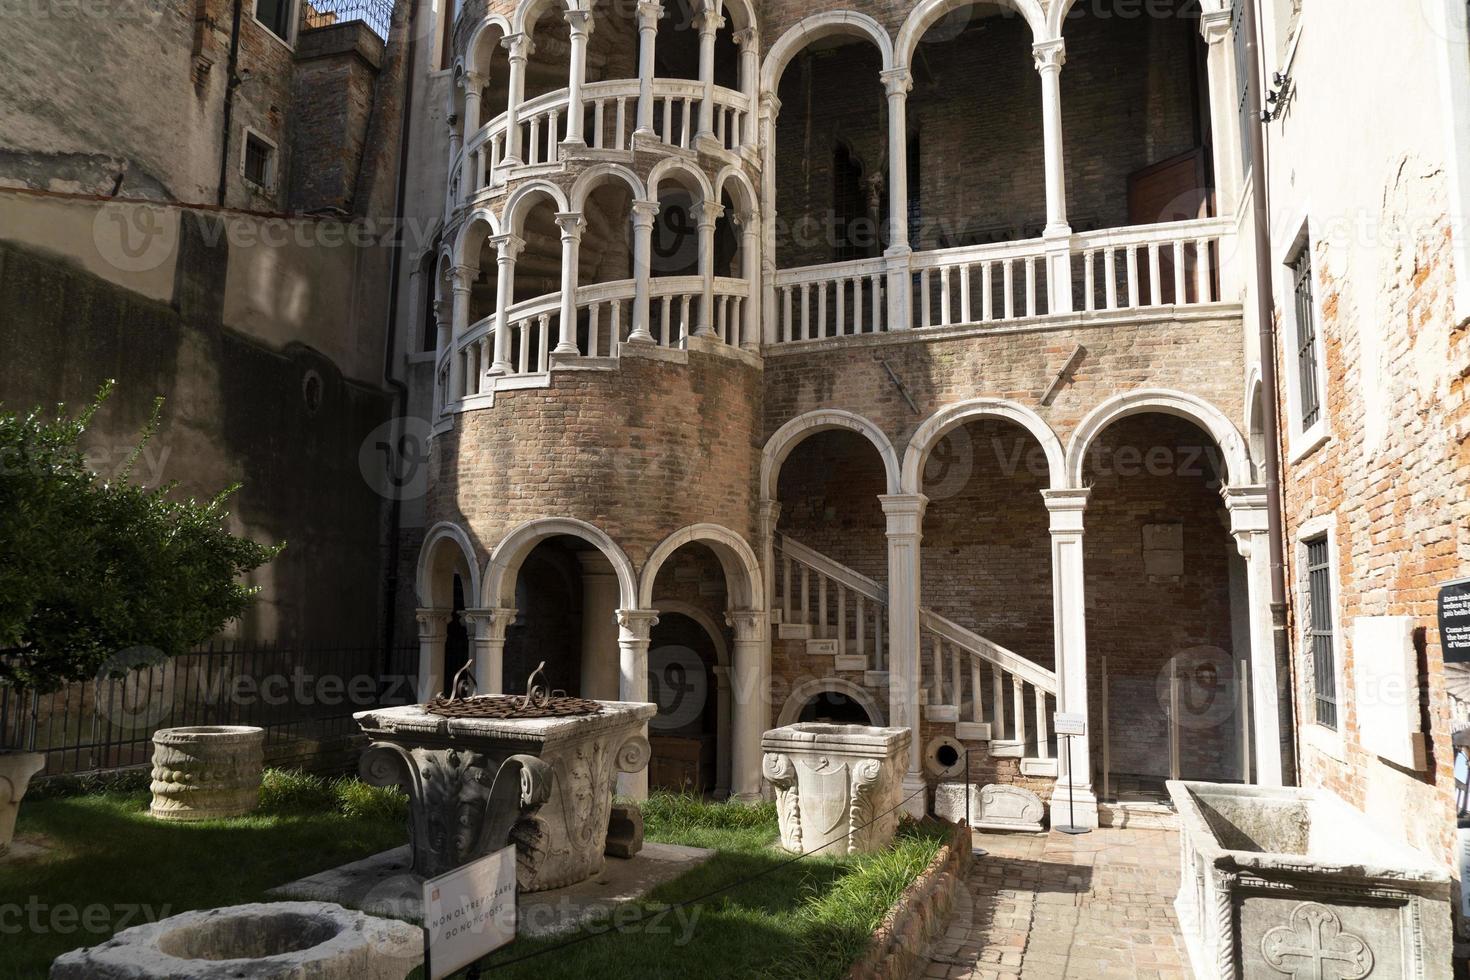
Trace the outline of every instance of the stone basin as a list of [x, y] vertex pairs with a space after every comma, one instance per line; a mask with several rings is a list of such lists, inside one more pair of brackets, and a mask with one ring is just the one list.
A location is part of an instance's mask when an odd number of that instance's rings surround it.
[[886, 846], [896, 832], [911, 735], [910, 729], [819, 723], [799, 723], [766, 731], [762, 738], [764, 776], [775, 787], [782, 847], [797, 853], [821, 852], [832, 855], [873, 851]]
[[264, 757], [264, 729], [258, 727], [217, 725], [161, 729], [153, 735], [150, 815], [156, 819], [170, 821], [194, 821], [242, 816], [258, 807]]
[[1408, 977], [1449, 980], [1451, 935], [1448, 870], [1375, 828], [1364, 815], [1328, 791], [1170, 781], [1167, 786], [1181, 820], [1181, 883], [1175, 906], [1195, 974], [1201, 979], [1245, 977]]
[[373, 785], [399, 785], [410, 797], [410, 841], [413, 851], [413, 874], [431, 878], [512, 843], [517, 847], [517, 886], [524, 892], [563, 887], [587, 879], [602, 869], [616, 774], [637, 772], [647, 765], [651, 751], [643, 730], [658, 708], [652, 703], [603, 701], [597, 714], [543, 718], [448, 718], [414, 705], [359, 712], [354, 717], [372, 741], [359, 762], [362, 778]]

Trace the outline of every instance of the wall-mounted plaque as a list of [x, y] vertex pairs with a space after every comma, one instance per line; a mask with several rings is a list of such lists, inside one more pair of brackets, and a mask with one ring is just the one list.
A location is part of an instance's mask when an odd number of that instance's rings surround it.
[[1470, 579], [1464, 579], [1442, 585], [1439, 593], [1438, 610], [1438, 623], [1443, 659], [1447, 663], [1470, 663]]

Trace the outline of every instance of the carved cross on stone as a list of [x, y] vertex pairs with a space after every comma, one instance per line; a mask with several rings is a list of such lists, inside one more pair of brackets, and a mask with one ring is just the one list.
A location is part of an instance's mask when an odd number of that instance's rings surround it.
[[1289, 926], [1280, 926], [1267, 931], [1261, 940], [1261, 951], [1267, 963], [1277, 971], [1296, 980], [1360, 980], [1372, 970], [1374, 959], [1371, 949], [1362, 937], [1342, 931], [1342, 922], [1333, 910], [1320, 904], [1307, 902], [1297, 906], [1291, 913]]

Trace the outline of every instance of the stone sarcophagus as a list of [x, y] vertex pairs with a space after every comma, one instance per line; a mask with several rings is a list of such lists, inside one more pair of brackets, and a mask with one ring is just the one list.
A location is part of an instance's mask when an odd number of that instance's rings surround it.
[[597, 702], [595, 713], [547, 717], [447, 717], [422, 704], [359, 712], [354, 717], [372, 741], [360, 759], [360, 774], [371, 785], [399, 785], [410, 797], [410, 832], [414, 874], [431, 878], [514, 842], [517, 848], [519, 889], [526, 892], [553, 889], [581, 881], [601, 871], [617, 772], [637, 772], [649, 763], [649, 743], [642, 732], [657, 706], [651, 703]]
[[1448, 872], [1420, 853], [1378, 831], [1361, 813], [1329, 793], [1315, 790], [1170, 781], [1167, 785], [1180, 817], [1181, 881], [1175, 907], [1195, 975], [1202, 980], [1224, 980], [1409, 977], [1419, 980], [1449, 980], [1451, 935]]
[[764, 776], [775, 788], [782, 846], [792, 852], [856, 853], [881, 849], [892, 839], [899, 819], [903, 775], [906, 771], [911, 734], [908, 729], [815, 723], [800, 723], [767, 731], [762, 738]]

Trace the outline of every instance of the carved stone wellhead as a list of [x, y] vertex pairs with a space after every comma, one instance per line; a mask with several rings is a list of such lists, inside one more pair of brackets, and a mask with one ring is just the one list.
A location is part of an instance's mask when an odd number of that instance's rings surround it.
[[892, 838], [898, 823], [902, 779], [912, 732], [907, 729], [813, 723], [800, 723], [767, 731], [763, 737], [763, 774], [775, 789], [782, 847], [792, 852], [807, 853], [826, 848], [826, 853], [856, 853], [881, 849]]
[[429, 878], [512, 843], [517, 847], [518, 885], [523, 892], [553, 889], [584, 880], [601, 870], [616, 772], [635, 772], [647, 765], [651, 751], [642, 729], [657, 709], [652, 703], [600, 702], [597, 713], [546, 717], [449, 717], [415, 705], [361, 712], [354, 717], [372, 741], [359, 763], [361, 776], [372, 785], [399, 785], [410, 797], [410, 829], [415, 873]]

